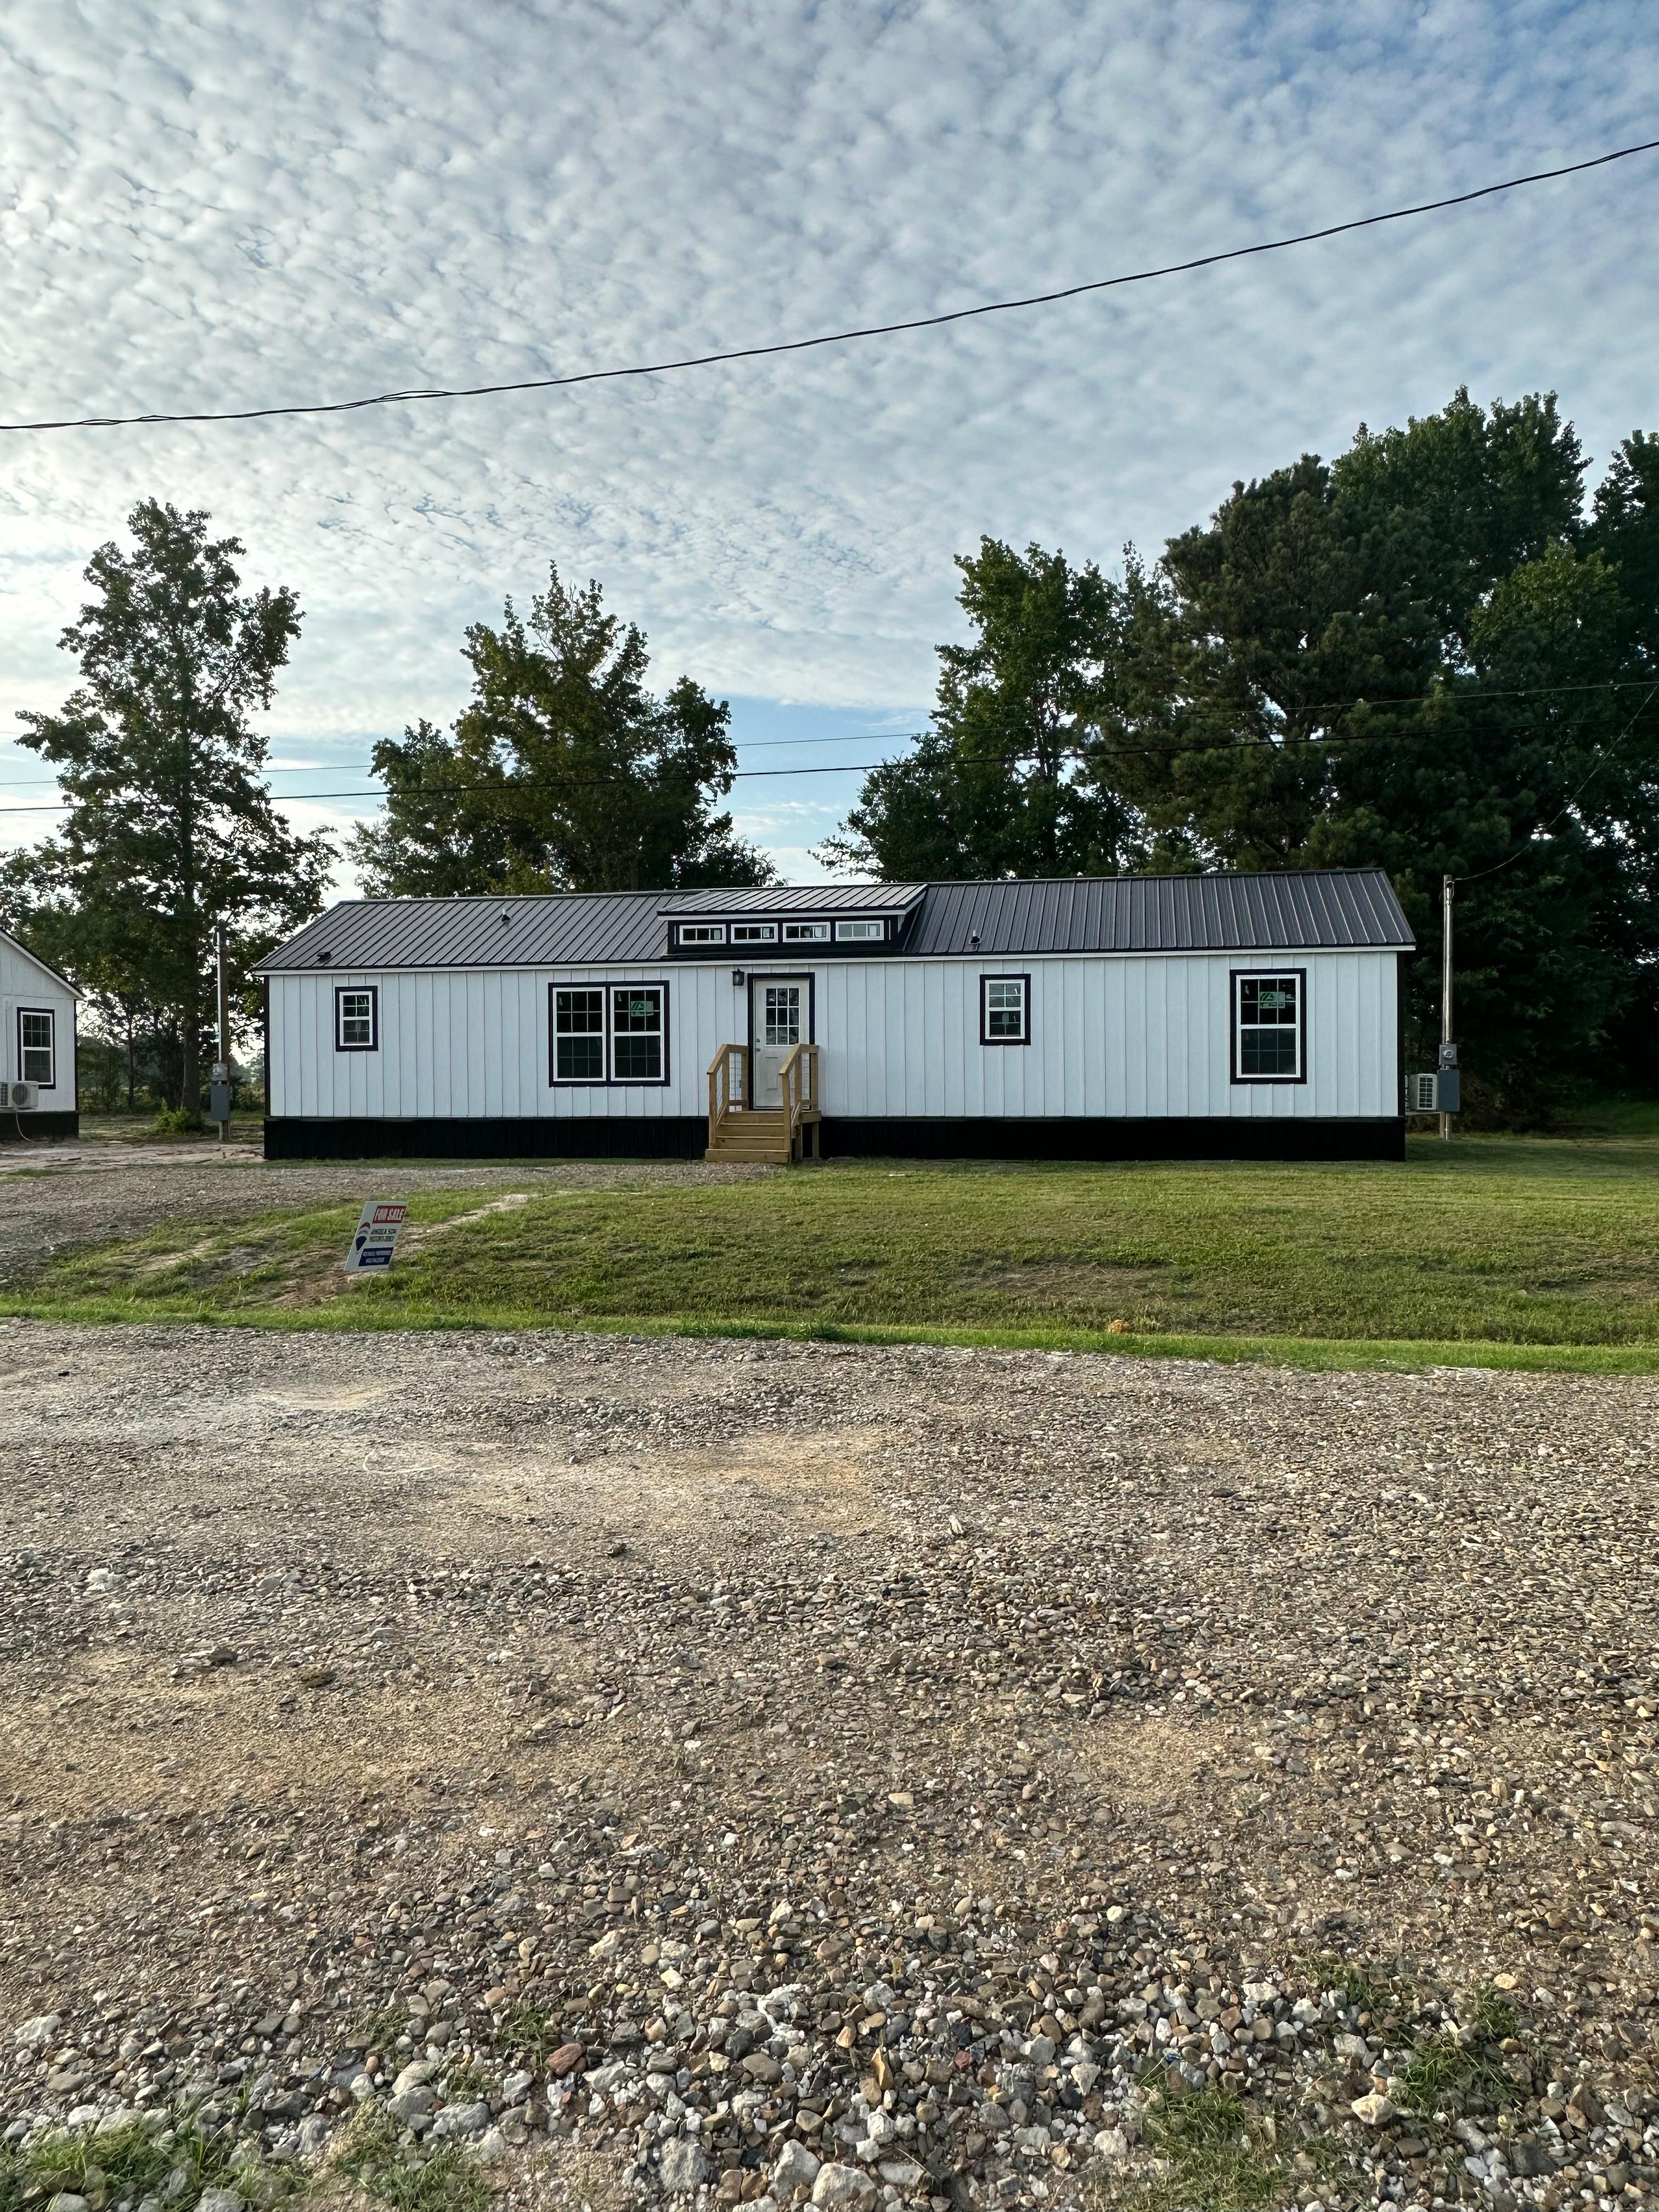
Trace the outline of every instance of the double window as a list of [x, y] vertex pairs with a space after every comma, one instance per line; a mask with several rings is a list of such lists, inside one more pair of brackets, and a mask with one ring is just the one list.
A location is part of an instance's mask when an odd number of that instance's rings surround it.
[[782, 924], [782, 935], [784, 942], [817, 942], [828, 941], [830, 936], [830, 923], [827, 921], [787, 921]]
[[341, 987], [335, 990], [335, 1044], [337, 1052], [375, 1051], [379, 1049], [378, 1007], [377, 987]]
[[775, 922], [734, 922], [731, 927], [731, 942], [735, 945], [771, 944], [776, 941], [777, 927]]
[[1298, 1083], [1305, 1080], [1306, 977], [1303, 969], [1270, 972], [1232, 972], [1232, 1079], [1234, 1083]]
[[666, 989], [663, 984], [551, 986], [552, 1037], [550, 1079], [556, 1084], [663, 1084], [668, 1080]]
[[18, 1010], [17, 1078], [44, 1089], [55, 1089], [55, 1014], [52, 1009], [21, 1009]]
[[723, 945], [726, 940], [726, 925], [720, 922], [680, 923], [678, 931], [678, 943], [684, 946]]
[[981, 977], [981, 1042], [982, 1045], [1025, 1045], [1030, 1042], [1030, 980], [1028, 975], [987, 975]]

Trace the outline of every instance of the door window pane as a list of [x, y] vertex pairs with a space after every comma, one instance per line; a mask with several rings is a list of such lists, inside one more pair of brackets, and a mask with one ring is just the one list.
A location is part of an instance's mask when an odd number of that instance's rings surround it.
[[616, 988], [612, 994], [612, 1074], [617, 1081], [659, 1081], [664, 1073], [663, 1037], [664, 994], [661, 986]]
[[765, 986], [763, 1030], [763, 1041], [765, 1045], [791, 1047], [800, 1042], [800, 1014], [802, 991], [799, 985]]
[[600, 989], [559, 989], [555, 992], [556, 1078], [559, 1081], [603, 1082], [605, 1076], [604, 1053], [604, 994]]

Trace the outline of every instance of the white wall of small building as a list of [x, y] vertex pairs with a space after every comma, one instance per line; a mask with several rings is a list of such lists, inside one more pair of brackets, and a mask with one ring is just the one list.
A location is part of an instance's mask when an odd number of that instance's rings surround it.
[[54, 1014], [55, 1083], [40, 1091], [39, 1111], [72, 1112], [76, 1105], [76, 1000], [74, 994], [4, 936], [0, 934], [0, 1080], [9, 1082], [22, 1079], [19, 1056], [19, 1012], [24, 1010], [49, 1010]]
[[[1395, 952], [1275, 950], [1272, 952], [921, 961], [891, 958], [779, 964], [752, 974], [813, 976], [824, 1114], [860, 1118], [1246, 1117], [1336, 1118], [1391, 1116], [1401, 1111]], [[507, 970], [276, 972], [270, 980], [270, 1114], [306, 1118], [672, 1117], [707, 1114], [708, 1064], [721, 1044], [747, 1039], [746, 990], [733, 986], [730, 964], [669, 963], [660, 966]], [[550, 1084], [550, 989], [556, 984], [667, 983], [669, 1080], [661, 1085]], [[1231, 1081], [1231, 974], [1296, 969], [1307, 973], [1307, 1080], [1237, 1085]], [[985, 1046], [980, 1042], [980, 979], [1010, 973], [1031, 977], [1030, 1044]], [[368, 984], [379, 989], [380, 1046], [373, 1052], [334, 1049], [335, 990]]]

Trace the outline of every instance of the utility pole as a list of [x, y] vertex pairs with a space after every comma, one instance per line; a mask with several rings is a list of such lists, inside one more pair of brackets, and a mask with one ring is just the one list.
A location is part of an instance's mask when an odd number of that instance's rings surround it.
[[218, 1124], [218, 1139], [222, 1147], [227, 1142], [229, 1110], [229, 1088], [231, 1079], [231, 1058], [228, 1019], [228, 980], [226, 926], [221, 921], [216, 929], [218, 1042], [217, 1059], [220, 1064], [214, 1071], [215, 1083], [225, 1085], [223, 1101], [225, 1111]]
[[[1453, 1013], [1453, 915], [1456, 878], [1449, 873], [1443, 875], [1443, 968], [1442, 988], [1442, 1042], [1439, 1060], [1442, 1070], [1455, 1064]], [[1452, 1132], [1452, 1115], [1443, 1110], [1438, 1115], [1441, 1140], [1449, 1142]]]

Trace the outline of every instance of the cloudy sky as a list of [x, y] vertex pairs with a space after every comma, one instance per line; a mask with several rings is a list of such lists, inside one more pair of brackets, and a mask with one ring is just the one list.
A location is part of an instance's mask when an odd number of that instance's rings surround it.
[[[10, 0], [0, 16], [0, 416], [200, 410], [559, 373], [927, 313], [1305, 228], [1658, 136], [1659, 51], [1637, 0]], [[552, 559], [647, 629], [662, 684], [684, 670], [732, 702], [745, 769], [832, 766], [889, 753], [927, 713], [936, 643], [957, 633], [951, 556], [987, 533], [1115, 562], [1126, 539], [1149, 548], [1211, 510], [1232, 481], [1442, 404], [1463, 380], [1482, 398], [1554, 386], [1597, 459], [1633, 427], [1659, 428], [1652, 374], [1659, 155], [1468, 210], [1133, 290], [933, 332], [668, 379], [295, 422], [0, 438], [0, 806], [49, 801], [40, 762], [6, 738], [16, 708], [57, 704], [74, 678], [56, 635], [80, 603], [85, 559], [144, 494], [202, 507], [246, 543], [246, 578], [297, 586], [307, 621], [270, 726], [283, 791], [356, 787], [375, 737], [460, 705], [464, 625], [538, 587]], [[800, 880], [858, 780], [824, 773], [740, 782], [738, 818]], [[0, 844], [39, 835], [52, 816], [7, 812]], [[346, 821], [357, 804], [300, 801], [296, 822]]]

